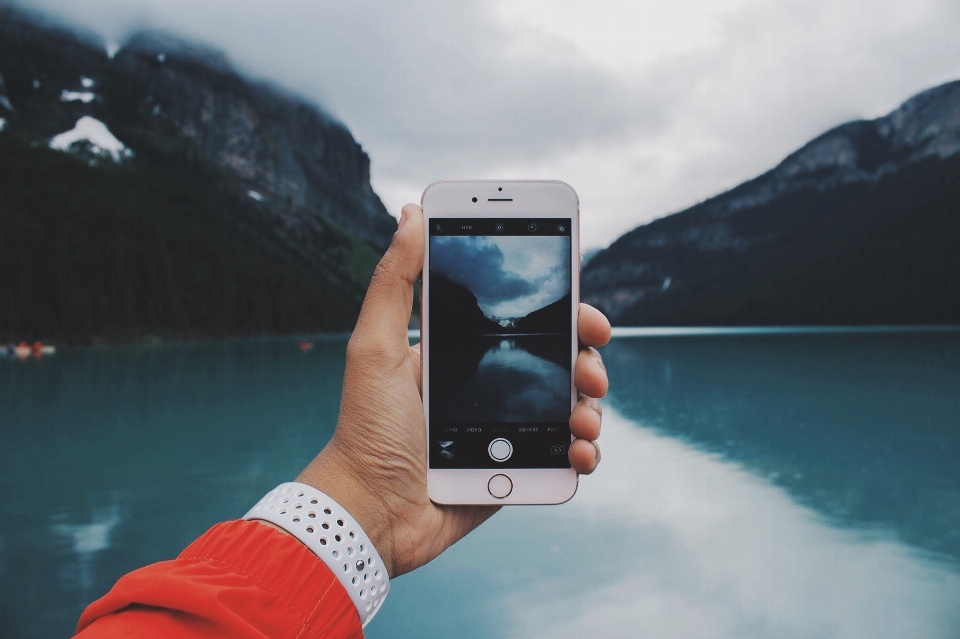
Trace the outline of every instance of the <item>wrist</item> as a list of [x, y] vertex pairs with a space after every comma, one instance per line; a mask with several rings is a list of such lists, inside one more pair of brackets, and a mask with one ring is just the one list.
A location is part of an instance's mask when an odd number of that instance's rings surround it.
[[302, 482], [288, 482], [280, 485], [268, 493], [243, 516], [244, 520], [258, 520], [281, 528], [308, 548], [328, 567], [335, 578], [340, 581], [356, 608], [362, 626], [365, 627], [380, 608], [389, 590], [389, 577], [388, 568], [374, 546], [373, 541], [353, 515], [341, 504], [323, 491]]
[[363, 481], [350, 470], [353, 466], [329, 444], [297, 477], [295, 481], [308, 485], [328, 495], [343, 507], [358, 523], [370, 539], [381, 558], [390, 576], [396, 576], [393, 553], [392, 537], [386, 510], [366, 488]]

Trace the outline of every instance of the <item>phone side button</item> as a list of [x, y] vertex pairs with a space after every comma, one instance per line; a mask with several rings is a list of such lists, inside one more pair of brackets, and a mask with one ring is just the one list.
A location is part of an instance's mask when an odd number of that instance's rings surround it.
[[503, 499], [511, 494], [513, 487], [512, 480], [507, 476], [503, 474], [497, 474], [492, 476], [488, 482], [488, 490], [491, 495], [492, 496], [498, 499]]

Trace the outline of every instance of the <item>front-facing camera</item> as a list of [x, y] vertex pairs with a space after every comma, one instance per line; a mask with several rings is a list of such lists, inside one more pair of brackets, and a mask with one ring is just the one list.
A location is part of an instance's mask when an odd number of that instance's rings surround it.
[[477, 202], [477, 197], [473, 197], [472, 200], [473, 203]]

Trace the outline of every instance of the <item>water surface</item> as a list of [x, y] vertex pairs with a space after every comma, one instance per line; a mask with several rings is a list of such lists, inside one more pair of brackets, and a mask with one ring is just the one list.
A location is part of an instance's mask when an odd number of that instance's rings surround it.
[[[566, 506], [508, 508], [426, 568], [396, 580], [389, 600], [366, 634], [375, 638], [754, 637], [957, 637], [960, 632], [960, 402], [960, 333], [949, 331], [846, 333], [763, 332], [656, 334], [640, 332], [616, 339], [603, 351], [613, 387], [604, 418], [603, 463], [596, 476], [582, 478], [578, 495]], [[339, 400], [346, 338], [324, 338], [307, 354], [291, 340], [258, 340], [66, 349], [43, 361], [0, 361], [0, 635], [10, 638], [68, 636], [84, 605], [107, 590], [121, 574], [145, 563], [170, 558], [214, 522], [237, 517], [276, 483], [293, 477], [332, 434]]]

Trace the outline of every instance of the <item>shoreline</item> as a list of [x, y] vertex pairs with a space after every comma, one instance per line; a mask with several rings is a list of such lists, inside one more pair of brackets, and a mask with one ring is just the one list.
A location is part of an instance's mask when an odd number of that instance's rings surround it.
[[[877, 324], [873, 325], [789, 325], [775, 326], [763, 325], [741, 326], [613, 326], [612, 337], [665, 337], [743, 335], [789, 335], [866, 334], [945, 333], [960, 332], [960, 324]], [[44, 343], [59, 347], [90, 347], [136, 345], [155, 345], [242, 340], [321, 340], [348, 337], [352, 331], [332, 331], [326, 332], [258, 333], [213, 336], [187, 333], [182, 334], [122, 336], [40, 340]], [[412, 328], [407, 331], [408, 338], [419, 339], [419, 328]], [[12, 339], [9, 343], [17, 344], [24, 340]], [[505, 334], [504, 337], [512, 337], [518, 334]], [[29, 345], [38, 340], [29, 340]]]

